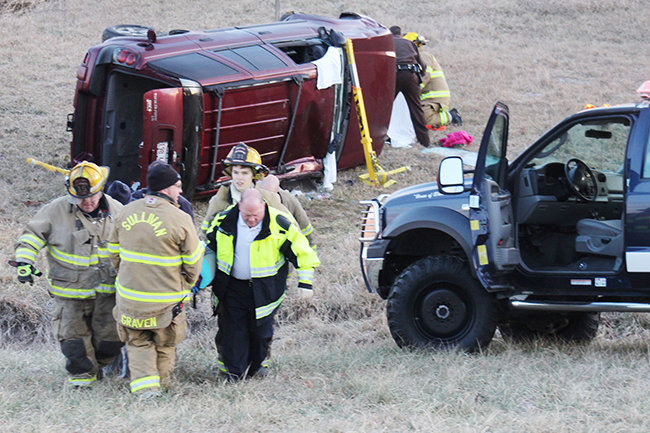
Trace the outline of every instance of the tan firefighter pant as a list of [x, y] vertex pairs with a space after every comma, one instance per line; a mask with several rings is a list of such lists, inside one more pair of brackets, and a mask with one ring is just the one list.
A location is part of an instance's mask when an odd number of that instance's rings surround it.
[[121, 323], [117, 325], [120, 338], [126, 344], [131, 380], [130, 385], [132, 393], [141, 393], [158, 390], [162, 387], [168, 387], [171, 374], [175, 366], [176, 354], [176, 346], [185, 338], [187, 329], [185, 312], [183, 310], [171, 323], [168, 327], [161, 329], [135, 329], [124, 327]]
[[66, 369], [70, 375], [69, 380], [70, 384], [76, 386], [89, 386], [94, 383], [99, 368], [109, 364], [118, 355], [123, 344], [119, 339], [112, 311], [115, 304], [115, 295], [99, 294], [93, 299], [64, 299], [55, 297], [52, 313], [52, 328], [54, 336], [60, 343], [62, 352], [67, 359], [66, 364]]
[[422, 105], [427, 125], [430, 125], [434, 128], [438, 128], [449, 123], [450, 123], [451, 119], [448, 119], [446, 114], [445, 117], [445, 123], [441, 117], [441, 111], [445, 112], [449, 110], [447, 104], [443, 104], [435, 102], [430, 102], [424, 103], [423, 101]]

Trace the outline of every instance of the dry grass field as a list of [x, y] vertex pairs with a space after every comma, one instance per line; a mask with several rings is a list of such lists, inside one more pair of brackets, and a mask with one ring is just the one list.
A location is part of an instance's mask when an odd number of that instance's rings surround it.
[[[113, 24], [145, 24], [164, 32], [176, 28], [206, 29], [273, 21], [276, 14], [274, 1], [140, 0], [0, 0], [0, 264], [0, 432], [126, 431], [231, 432], [645, 432], [650, 431], [650, 348], [650, 321], [647, 315], [606, 314], [597, 339], [586, 347], [541, 342], [527, 345], [509, 345], [498, 336], [484, 352], [474, 355], [452, 352], [401, 351], [391, 339], [385, 320], [384, 301], [365, 292], [358, 264], [359, 201], [381, 193], [357, 180], [362, 168], [342, 172], [329, 200], [302, 201], [315, 226], [322, 263], [315, 280], [316, 295], [310, 304], [300, 301], [291, 289], [278, 317], [270, 377], [234, 385], [223, 383], [215, 373], [214, 331], [206, 292], [201, 295], [197, 310], [190, 312], [191, 335], [179, 346], [175, 384], [171, 392], [155, 402], [139, 403], [128, 394], [126, 381], [107, 378], [89, 392], [65, 392], [64, 358], [50, 335], [48, 312], [50, 301], [43, 278], [32, 287], [18, 284], [14, 269], [6, 265], [22, 226], [42, 204], [64, 193], [62, 176], [25, 164], [27, 156], [62, 167], [68, 162], [70, 134], [65, 131], [66, 114], [72, 112], [76, 70], [87, 48], [101, 41], [101, 30]], [[281, 0], [281, 12], [294, 10], [329, 16], [352, 10], [372, 17], [388, 27], [397, 23], [406, 31], [417, 31], [432, 40], [430, 48], [444, 68], [452, 92], [453, 104], [464, 118], [463, 129], [479, 140], [490, 110], [497, 99], [507, 103], [511, 112], [510, 151], [513, 157], [554, 124], [589, 103], [596, 105], [635, 102], [637, 86], [650, 78], [650, 2], [643, 0], [563, 0], [349, 1]], [[440, 158], [416, 149], [385, 149], [379, 160], [386, 169], [410, 165], [414, 170], [394, 176], [398, 183], [387, 191], [434, 179]], [[196, 213], [203, 216], [206, 201], [195, 201]]]

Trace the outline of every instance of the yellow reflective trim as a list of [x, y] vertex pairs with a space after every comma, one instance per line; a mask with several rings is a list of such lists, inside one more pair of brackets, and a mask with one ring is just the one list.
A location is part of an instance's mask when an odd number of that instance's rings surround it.
[[128, 262], [169, 267], [170, 266], [180, 266], [182, 263], [182, 259], [180, 255], [170, 256], [162, 256], [144, 253], [140, 253], [120, 248], [119, 252], [121, 260]]
[[286, 262], [283, 256], [281, 256], [279, 261], [274, 265], [266, 267], [255, 267], [251, 266], [251, 276], [254, 278], [261, 278], [276, 275], [278, 271]]
[[160, 388], [160, 378], [157, 374], [153, 376], [149, 376], [138, 379], [130, 382], [131, 393], [133, 393], [145, 388], [156, 387]]
[[201, 243], [199, 245], [195, 251], [191, 256], [183, 255], [181, 256], [182, 258], [183, 263], [188, 264], [193, 264], [197, 263], [200, 258], [201, 258], [204, 251], [204, 247]]
[[479, 230], [480, 226], [479, 221], [477, 220], [470, 220], [470, 227], [472, 231]]
[[256, 319], [260, 319], [266, 317], [272, 313], [281, 303], [282, 302], [285, 295], [285, 293], [283, 293], [281, 297], [276, 301], [270, 304], [260, 307], [256, 308]]
[[304, 236], [308, 236], [309, 235], [313, 232], [313, 228], [311, 224], [308, 224], [308, 226], [304, 228], [301, 232]]
[[95, 376], [91, 378], [70, 378], [68, 379], [70, 384], [76, 386], [92, 386], [95, 382], [97, 377]]
[[479, 262], [480, 265], [487, 265], [489, 262], [488, 257], [487, 250], [485, 245], [478, 245], [477, 247]]
[[108, 249], [109, 253], [116, 254], [120, 253], [119, 252], [119, 243], [108, 243]]
[[210, 223], [209, 221], [205, 220], [204, 219], [201, 226], [201, 230], [205, 232], [209, 229]]
[[141, 302], [162, 303], [177, 303], [190, 296], [192, 290], [185, 290], [178, 292], [149, 292], [137, 291], [123, 286], [116, 280], [116, 292], [123, 298]]
[[425, 93], [424, 92], [421, 96], [421, 100], [429, 99], [434, 98], [450, 97], [450, 91], [440, 90], [442, 91], [432, 91]]
[[100, 284], [100, 285], [96, 290], [97, 292], [102, 293], [108, 294], [115, 293], [116, 289], [115, 290], [115, 285], [111, 284]]
[[40, 238], [32, 234], [23, 234], [18, 240], [18, 242], [23, 242], [28, 244], [39, 250], [43, 248], [46, 242]]
[[[23, 247], [16, 249], [16, 253], [15, 255], [16, 261], [35, 261], [38, 253], [38, 251], [34, 251], [28, 248], [21, 248]], [[22, 259], [27, 259], [25, 260], [20, 260]]]
[[52, 280], [48, 277], [48, 281], [51, 287], [51, 292], [52, 294], [60, 297], [76, 299], [84, 299], [92, 297], [96, 295], [96, 288], [89, 289], [67, 288], [53, 285]]
[[79, 266], [89, 267], [90, 263], [90, 258], [82, 256], [71, 254], [66, 253], [51, 245], [48, 245], [46, 248], [53, 258], [62, 262]]

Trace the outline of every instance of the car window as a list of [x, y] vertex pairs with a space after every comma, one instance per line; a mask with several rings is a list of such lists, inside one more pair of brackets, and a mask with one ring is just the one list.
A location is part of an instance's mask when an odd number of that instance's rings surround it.
[[215, 50], [216, 53], [249, 70], [265, 70], [283, 68], [287, 66], [286, 63], [260, 45], [254, 46], [242, 47], [224, 50]]
[[209, 58], [198, 53], [190, 53], [151, 61], [147, 64], [154, 69], [160, 70], [177, 77], [186, 78], [196, 81], [217, 77], [238, 74], [238, 71], [214, 59]]
[[565, 163], [572, 158], [580, 159], [588, 165], [601, 171], [619, 172], [623, 166], [628, 138], [630, 130], [630, 120], [626, 118], [590, 120], [571, 125], [568, 129], [560, 131], [543, 149], [538, 152], [530, 162], [537, 166], [541, 166], [553, 162]]
[[502, 174], [506, 167], [502, 163], [506, 151], [507, 129], [507, 118], [499, 114], [496, 119], [488, 140], [487, 150], [485, 164], [485, 172], [486, 176], [498, 182], [502, 179]]

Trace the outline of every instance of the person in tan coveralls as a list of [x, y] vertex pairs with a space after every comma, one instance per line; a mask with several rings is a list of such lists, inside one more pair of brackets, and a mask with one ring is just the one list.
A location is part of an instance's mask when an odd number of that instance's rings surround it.
[[449, 109], [451, 94], [443, 71], [440, 65], [432, 54], [422, 48], [429, 42], [424, 37], [415, 32], [408, 32], [403, 37], [413, 42], [419, 50], [420, 55], [426, 66], [422, 75], [421, 92], [421, 103], [427, 124], [435, 130], [449, 124], [462, 125], [462, 119], [455, 108]]
[[[242, 192], [247, 189], [256, 187], [256, 181], [263, 179], [268, 173], [268, 168], [264, 165], [258, 152], [253, 148], [248, 146], [244, 143], [239, 143], [232, 148], [227, 156], [222, 162], [224, 166], [223, 174], [232, 177], [230, 185], [222, 185], [214, 196], [210, 199], [207, 212], [201, 227], [202, 233], [205, 234], [217, 214], [223, 211], [230, 206], [239, 202]], [[277, 194], [273, 194], [268, 191], [262, 191], [264, 199], [269, 205], [285, 213], [289, 213], [288, 209], [282, 204]]]
[[278, 195], [282, 204], [294, 218], [303, 235], [307, 237], [312, 248], [316, 245], [314, 243], [313, 228], [309, 219], [300, 202], [291, 192], [281, 188], [279, 180], [276, 175], [268, 175], [256, 185], [258, 189], [266, 190], [274, 193]]
[[33, 276], [41, 274], [34, 266], [39, 251], [44, 248], [47, 252], [49, 293], [53, 296], [52, 329], [55, 337], [60, 343], [62, 352], [67, 359], [66, 368], [69, 375], [68, 384], [73, 388], [89, 388], [101, 375], [100, 368], [109, 364], [119, 354], [123, 344], [119, 341], [114, 320], [111, 313], [115, 303], [115, 273], [108, 256], [107, 242], [114, 225], [113, 217], [123, 206], [102, 192], [110, 170], [85, 161], [72, 168], [65, 181], [69, 195], [58, 198], [41, 208], [26, 226], [15, 247], [15, 261], [10, 261], [11, 266], [17, 266], [19, 282], [33, 284]]
[[149, 192], [144, 197], [125, 206], [116, 219], [116, 229], [110, 239], [109, 248], [112, 263], [117, 270], [116, 292], [116, 305], [113, 314], [118, 324], [118, 332], [121, 340], [126, 343], [131, 375], [131, 393], [138, 394], [144, 399], [161, 395], [161, 388], [167, 388], [176, 360], [176, 345], [182, 341], [186, 334], [186, 316], [182, 304], [190, 298], [191, 290], [200, 273], [204, 248], [200, 242], [190, 216], [179, 209], [177, 201], [182, 189], [180, 176], [170, 165], [158, 163], [149, 167], [147, 178]]

